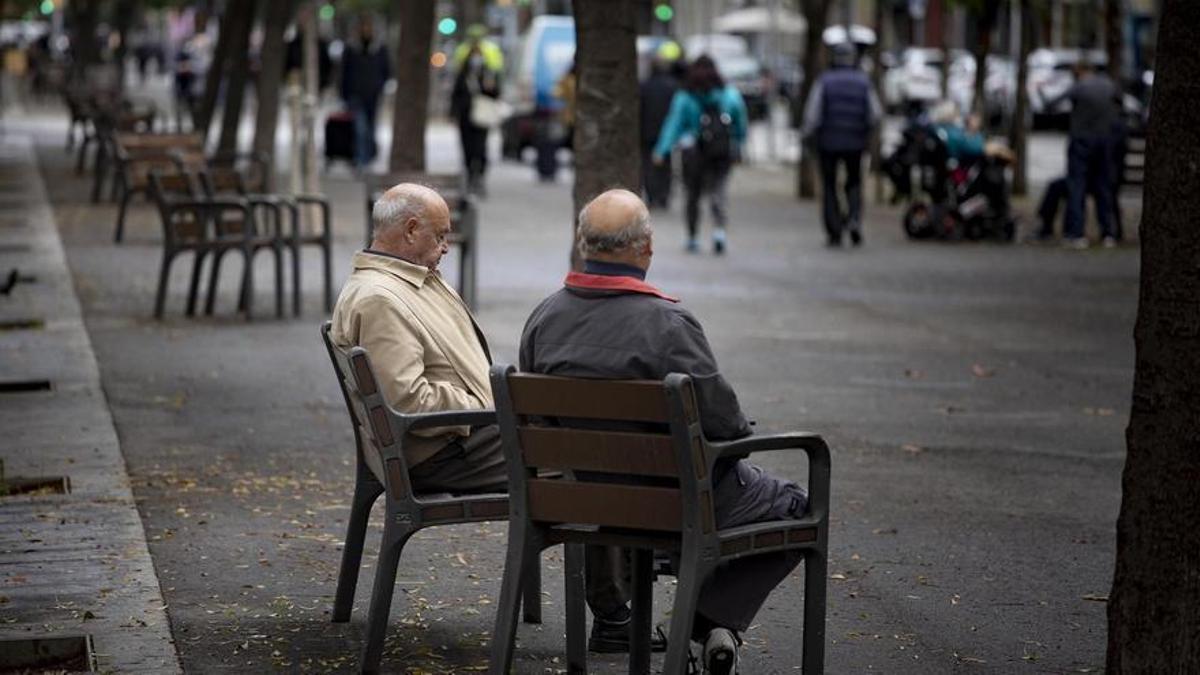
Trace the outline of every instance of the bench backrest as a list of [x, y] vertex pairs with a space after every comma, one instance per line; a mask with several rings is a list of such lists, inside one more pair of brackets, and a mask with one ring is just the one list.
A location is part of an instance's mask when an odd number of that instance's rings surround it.
[[[713, 533], [711, 478], [706, 475], [705, 450], [690, 379], [682, 375], [672, 375], [665, 381], [627, 381], [566, 378], [514, 372], [511, 366], [494, 366], [490, 374], [510, 476], [510, 504], [513, 509], [523, 508], [534, 522], [606, 527], [640, 531]], [[538, 471], [562, 471], [562, 478], [538, 477]]]
[[321, 332], [341, 389], [353, 427], [357, 452], [392, 499], [405, 499], [412, 496], [411, 484], [401, 447], [404, 432], [393, 424], [368, 355], [360, 346], [344, 349], [334, 344], [331, 338], [331, 324], [327, 321], [322, 325]]
[[198, 194], [195, 177], [188, 172], [151, 170], [147, 175], [147, 188], [149, 196], [159, 210], [164, 240], [169, 245], [182, 241], [191, 241], [204, 238], [205, 231], [205, 214], [198, 210], [187, 210], [173, 211], [171, 207], [174, 202], [195, 200]]
[[459, 173], [395, 172], [393, 173], [368, 175], [365, 180], [366, 192], [366, 244], [370, 245], [372, 214], [374, 204], [385, 191], [401, 183], [415, 183], [432, 188], [441, 195], [449, 207], [452, 237], [457, 239], [474, 237], [477, 218], [474, 203], [467, 188], [465, 176]]

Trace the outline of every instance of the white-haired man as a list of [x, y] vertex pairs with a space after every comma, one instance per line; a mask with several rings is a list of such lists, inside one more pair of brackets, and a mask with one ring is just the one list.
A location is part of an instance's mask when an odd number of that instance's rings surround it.
[[[488, 378], [490, 356], [484, 335], [460, 296], [444, 282], [436, 268], [446, 251], [450, 225], [448, 205], [433, 189], [405, 182], [390, 189], [375, 203], [372, 215], [373, 236], [370, 247], [354, 255], [352, 272], [333, 311], [331, 337], [339, 347], [362, 346], [368, 351], [387, 402], [404, 413], [416, 413], [490, 408], [494, 405]], [[497, 429], [494, 425], [472, 429], [460, 427], [416, 431], [403, 445], [415, 490], [453, 492], [506, 491], [507, 477]]]

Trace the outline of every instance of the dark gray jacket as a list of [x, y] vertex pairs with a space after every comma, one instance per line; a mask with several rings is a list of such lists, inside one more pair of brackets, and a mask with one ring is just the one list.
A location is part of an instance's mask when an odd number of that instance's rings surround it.
[[[661, 379], [674, 371], [692, 376], [701, 411], [703, 432], [710, 439], [731, 439], [749, 435], [751, 430], [740, 409], [735, 392], [721, 375], [702, 328], [693, 315], [674, 301], [647, 291], [604, 290], [574, 286], [564, 288], [548, 297], [533, 311], [524, 328], [520, 346], [520, 367], [522, 371], [553, 375], [610, 379]], [[627, 277], [609, 277], [629, 281], [631, 287], [653, 288]], [[594, 275], [571, 275], [568, 279], [590, 277]]]
[[1119, 119], [1121, 92], [1110, 77], [1102, 73], [1088, 73], [1065, 92], [1044, 104], [1047, 111], [1058, 105], [1061, 101], [1069, 99], [1072, 103], [1069, 125], [1069, 136], [1075, 138], [1107, 138], [1111, 136], [1113, 127]]

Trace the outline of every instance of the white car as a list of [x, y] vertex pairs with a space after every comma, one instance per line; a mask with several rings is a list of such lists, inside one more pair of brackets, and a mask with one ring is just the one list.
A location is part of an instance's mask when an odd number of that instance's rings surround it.
[[[930, 103], [942, 99], [941, 71], [943, 59], [942, 50], [930, 48], [906, 48], [901, 54], [896, 66], [888, 70], [883, 79], [883, 96], [885, 105], [893, 109], [913, 103]], [[956, 52], [952, 49], [951, 56], [955, 56]]]
[[[1067, 91], [1075, 82], [1074, 67], [1085, 57], [1094, 69], [1102, 70], [1107, 67], [1107, 54], [1102, 50], [1058, 49], [1041, 48], [1031, 52], [1027, 62], [1028, 70], [1026, 87], [1032, 126], [1036, 128], [1052, 124], [1063, 125], [1071, 109], [1071, 101], [1061, 101], [1050, 110], [1044, 104]], [[1124, 115], [1138, 117], [1142, 111], [1142, 103], [1126, 92], [1122, 98]]]

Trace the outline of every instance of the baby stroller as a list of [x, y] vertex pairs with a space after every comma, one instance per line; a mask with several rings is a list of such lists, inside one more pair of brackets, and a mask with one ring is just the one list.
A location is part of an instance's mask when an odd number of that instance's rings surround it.
[[894, 201], [908, 201], [903, 221], [904, 230], [911, 239], [977, 240], [986, 238], [1010, 241], [1015, 237], [1015, 223], [1010, 215], [1004, 161], [994, 157], [984, 157], [974, 161], [962, 163], [950, 157], [944, 133], [934, 125], [914, 121], [904, 130], [902, 141], [895, 151], [885, 162], [883, 167], [895, 187]]

